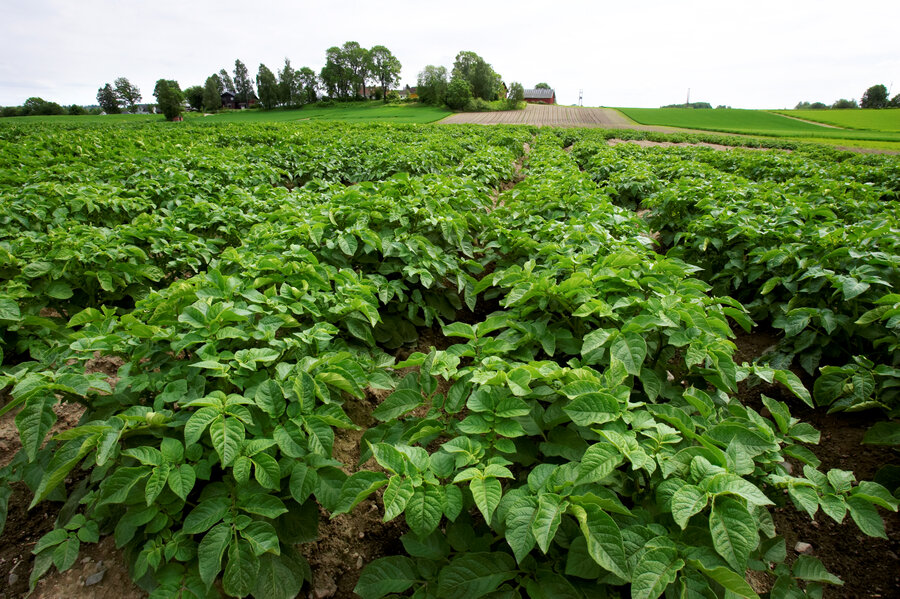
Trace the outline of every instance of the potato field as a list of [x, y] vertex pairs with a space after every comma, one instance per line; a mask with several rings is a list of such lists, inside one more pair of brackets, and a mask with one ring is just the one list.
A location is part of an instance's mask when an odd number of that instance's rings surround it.
[[[115, 544], [137, 586], [151, 597], [415, 597], [419, 599], [796, 598], [898, 596], [900, 459], [900, 157], [857, 154], [780, 140], [772, 148], [648, 147], [609, 139], [734, 143], [745, 140], [629, 131], [469, 125], [354, 125], [337, 123], [64, 125], [15, 123], [0, 126], [0, 412], [13, 434], [0, 453], [0, 545], [11, 544], [7, 513], [19, 512], [18, 528], [52, 514], [36, 541], [20, 547], [12, 598], [77, 565], [85, 549], [100, 541]], [[832, 548], [804, 535], [827, 531], [861, 550]], [[11, 571], [0, 558], [0, 589]]]

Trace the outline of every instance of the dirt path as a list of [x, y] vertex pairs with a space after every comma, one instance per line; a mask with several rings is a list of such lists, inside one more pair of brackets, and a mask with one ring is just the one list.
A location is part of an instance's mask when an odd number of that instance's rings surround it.
[[560, 127], [596, 127], [614, 129], [636, 129], [648, 131], [677, 132], [675, 128], [636, 125], [614, 109], [532, 104], [528, 104], [524, 110], [469, 113], [457, 113], [440, 120], [439, 124], [521, 124]]

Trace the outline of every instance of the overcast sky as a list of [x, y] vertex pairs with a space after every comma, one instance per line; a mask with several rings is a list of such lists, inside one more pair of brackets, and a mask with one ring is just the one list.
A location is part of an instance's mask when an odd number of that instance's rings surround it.
[[276, 71], [288, 57], [294, 67], [322, 68], [326, 49], [353, 39], [368, 48], [385, 44], [402, 62], [402, 84], [415, 85], [417, 73], [427, 64], [450, 66], [458, 50], [471, 50], [482, 56], [507, 82], [520, 81], [528, 88], [543, 80], [556, 89], [559, 104], [575, 104], [582, 89], [584, 105], [653, 107], [685, 101], [689, 87], [691, 100], [748, 108], [791, 108], [800, 100], [832, 102], [839, 98], [859, 98], [868, 86], [881, 83], [900, 94], [900, 0], [869, 0], [863, 3], [820, 1], [639, 0], [613, 2], [573, 0], [470, 1], [388, 0], [247, 1], [217, 0], [4, 0], [0, 20], [0, 105], [19, 105], [32, 95], [63, 104], [96, 104], [96, 89], [120, 76], [128, 77], [151, 103], [154, 83], [159, 78], [177, 79], [183, 88], [198, 84], [223, 67], [231, 72], [238, 57], [254, 76], [260, 62]]

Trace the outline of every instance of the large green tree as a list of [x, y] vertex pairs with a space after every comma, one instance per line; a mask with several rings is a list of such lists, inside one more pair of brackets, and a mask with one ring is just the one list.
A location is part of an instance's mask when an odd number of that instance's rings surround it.
[[370, 64], [369, 51], [361, 46], [358, 42], [353, 41], [349, 41], [344, 43], [341, 50], [345, 57], [344, 61], [349, 73], [348, 77], [351, 83], [351, 88], [350, 93], [351, 97], [357, 97], [361, 88], [363, 97], [366, 97], [366, 82], [369, 72]]
[[507, 96], [507, 103], [509, 108], [514, 109], [518, 107], [519, 103], [524, 100], [524, 88], [522, 84], [518, 82], [511, 82], [509, 88]]
[[202, 110], [203, 104], [204, 88], [200, 86], [196, 85], [195, 86], [191, 86], [183, 90], [183, 94], [188, 104], [193, 110], [198, 111]]
[[376, 45], [369, 51], [370, 73], [372, 78], [381, 86], [384, 102], [387, 103], [387, 93], [392, 86], [396, 85], [399, 81], [402, 66], [400, 62], [391, 52], [387, 47], [380, 45]]
[[544, 82], [542, 82], [535, 85], [535, 89], [551, 89], [551, 88], [548, 83]]
[[235, 86], [232, 78], [228, 72], [224, 69], [221, 69], [218, 75], [222, 84], [222, 94], [226, 91], [233, 93], [235, 93]]
[[296, 70], [292, 68], [289, 59], [285, 58], [285, 62], [284, 66], [278, 73], [278, 83], [280, 100], [282, 104], [291, 107], [295, 107], [303, 104], [302, 89], [302, 83]]
[[340, 47], [334, 46], [326, 49], [326, 62], [320, 72], [320, 77], [327, 94], [334, 98], [344, 98], [348, 96], [349, 84], [348, 77], [349, 71], [345, 63], [345, 57]]
[[451, 80], [447, 88], [445, 100], [446, 104], [452, 109], [457, 110], [463, 109], [472, 97], [471, 87], [467, 81], [461, 77], [454, 76]]
[[274, 109], [278, 106], [280, 97], [280, 92], [277, 79], [272, 71], [262, 63], [259, 66], [256, 81], [259, 99], [263, 109], [268, 110]]
[[171, 121], [183, 113], [183, 109], [184, 97], [179, 85], [176, 81], [172, 80], [159, 79], [156, 83], [153, 94], [156, 97], [159, 108], [162, 112], [167, 120]]
[[417, 83], [417, 93], [420, 101], [428, 104], [439, 105], [444, 103], [447, 91], [448, 84], [446, 67], [440, 66], [428, 65], [418, 74]]
[[254, 93], [253, 84], [249, 76], [248, 70], [245, 64], [239, 59], [235, 61], [234, 76], [234, 86], [237, 102], [249, 105], [251, 99]]
[[98, 89], [97, 98], [98, 103], [103, 111], [108, 114], [117, 114], [121, 112], [119, 101], [111, 84], [107, 83], [104, 86]]
[[461, 78], [469, 83], [473, 96], [489, 101], [496, 99], [502, 84], [502, 79], [483, 58], [471, 51], [461, 51], [456, 56], [452, 73], [452, 78]]
[[214, 112], [218, 110], [222, 107], [221, 96], [223, 92], [223, 85], [220, 77], [215, 74], [207, 78], [203, 90], [203, 109], [208, 112]]
[[303, 103], [313, 103], [317, 101], [317, 97], [319, 85], [319, 79], [314, 71], [308, 67], [303, 67], [296, 72], [304, 98]]
[[866, 90], [861, 99], [860, 104], [861, 108], [886, 108], [888, 105], [888, 91], [885, 85], [880, 84], [872, 86]]
[[120, 103], [127, 107], [128, 111], [132, 113], [136, 111], [137, 104], [141, 101], [142, 97], [139, 88], [131, 83], [126, 77], [120, 77], [114, 80], [115, 94]]

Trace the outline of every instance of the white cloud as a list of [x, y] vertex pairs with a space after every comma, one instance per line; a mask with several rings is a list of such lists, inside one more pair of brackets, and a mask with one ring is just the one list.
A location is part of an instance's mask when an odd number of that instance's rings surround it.
[[208, 75], [241, 59], [253, 74], [261, 62], [276, 70], [287, 56], [294, 66], [322, 67], [326, 48], [352, 39], [367, 47], [383, 43], [403, 62], [403, 82], [414, 85], [417, 73], [428, 63], [449, 66], [458, 50], [475, 50], [508, 81], [519, 80], [527, 87], [544, 80], [556, 88], [560, 103], [576, 103], [579, 89], [583, 89], [585, 105], [652, 106], [683, 101], [690, 86], [692, 100], [750, 108], [781, 108], [802, 100], [831, 102], [841, 97], [859, 97], [870, 84], [897, 82], [893, 94], [900, 90], [900, 56], [895, 47], [900, 2], [873, 0], [858, 10], [833, 0], [791, 2], [768, 0], [749, 2], [640, 0], [628, 3], [577, 0], [500, 2], [464, 0], [449, 4], [419, 1], [267, 2], [184, 0], [85, 0], [75, 3], [52, 0], [6, 3], [0, 25], [0, 105], [20, 104], [32, 94], [64, 104], [95, 102], [96, 89], [119, 76], [127, 76], [151, 101], [154, 82], [161, 77], [177, 79], [183, 87], [202, 83]]

